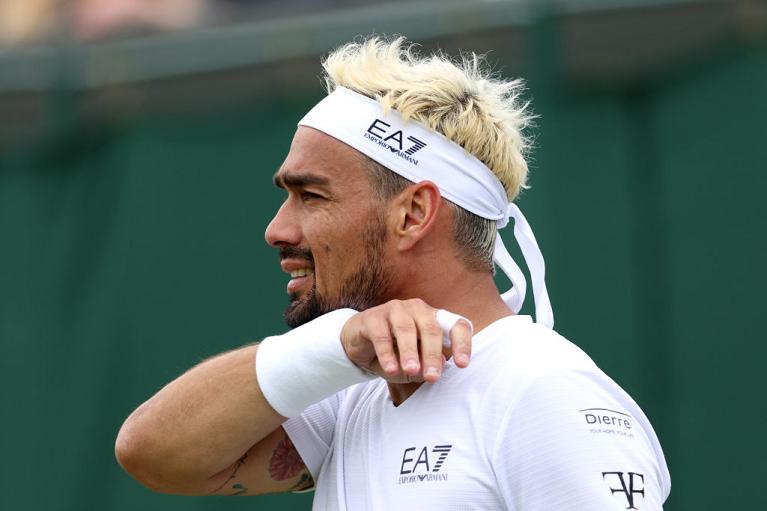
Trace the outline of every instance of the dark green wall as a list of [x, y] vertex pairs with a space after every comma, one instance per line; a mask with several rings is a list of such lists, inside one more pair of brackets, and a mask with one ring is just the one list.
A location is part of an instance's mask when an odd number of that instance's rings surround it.
[[[123, 417], [167, 381], [207, 356], [283, 330], [284, 282], [275, 253], [263, 241], [263, 230], [282, 197], [271, 185], [271, 177], [288, 148], [295, 122], [314, 98], [253, 101], [234, 108], [166, 116], [138, 113], [111, 121], [87, 122], [75, 115], [49, 134], [0, 151], [0, 395], [2, 399], [0, 509], [87, 509], [309, 509], [310, 495], [227, 499], [181, 498], [151, 494], [123, 473], [113, 459], [113, 440]], [[534, 227], [547, 260], [549, 286], [559, 330], [582, 347], [639, 402], [656, 425], [673, 475], [670, 510], [762, 508], [764, 500], [765, 414], [761, 365], [767, 351], [760, 328], [765, 247], [765, 162], [767, 158], [767, 50], [741, 48], [666, 80], [630, 90], [576, 91], [546, 84], [534, 107], [541, 116], [530, 191], [518, 202]]]

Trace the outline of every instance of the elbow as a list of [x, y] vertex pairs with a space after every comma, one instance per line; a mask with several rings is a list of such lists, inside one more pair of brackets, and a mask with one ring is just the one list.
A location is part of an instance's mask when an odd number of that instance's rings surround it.
[[159, 461], [152, 455], [153, 451], [151, 435], [129, 418], [120, 429], [115, 442], [115, 457], [120, 466], [135, 479], [150, 490], [161, 493], [181, 493], [164, 475], [164, 469]]
[[135, 433], [129, 425], [130, 418], [122, 426], [117, 436], [115, 443], [115, 456], [117, 461], [125, 471], [132, 475], [141, 466], [140, 453], [140, 449], [137, 444], [137, 439]]

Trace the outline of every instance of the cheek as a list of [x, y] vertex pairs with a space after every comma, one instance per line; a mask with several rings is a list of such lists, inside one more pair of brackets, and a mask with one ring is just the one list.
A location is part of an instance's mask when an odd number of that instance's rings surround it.
[[323, 240], [319, 245], [318, 250], [318, 254], [315, 254], [315, 274], [317, 277], [317, 283], [318, 287], [329, 288], [333, 288], [333, 283], [337, 281], [343, 274], [343, 269], [344, 263], [343, 258], [338, 256], [343, 252], [333, 248], [332, 241], [328, 240]]
[[350, 275], [359, 268], [360, 263], [358, 259], [359, 247], [359, 241], [350, 233], [351, 240], [343, 238], [332, 238], [326, 237], [317, 243], [313, 249], [315, 260], [315, 284], [319, 293], [333, 296], [343, 285]]
[[308, 224], [305, 233], [315, 260], [315, 284], [319, 292], [331, 293], [340, 288], [348, 277], [359, 269], [364, 262], [360, 260], [364, 253], [362, 229], [358, 221], [350, 222], [350, 218], [360, 219], [369, 217], [369, 212], [352, 212], [346, 211], [344, 215], [337, 215], [328, 211], [316, 213]]
[[315, 287], [321, 292], [332, 286], [331, 283], [337, 279], [340, 272], [339, 269], [342, 263], [337, 256], [339, 252], [335, 247], [335, 239], [331, 236], [332, 232], [327, 229], [309, 229], [305, 231], [307, 247], [311, 250], [314, 261], [314, 271]]

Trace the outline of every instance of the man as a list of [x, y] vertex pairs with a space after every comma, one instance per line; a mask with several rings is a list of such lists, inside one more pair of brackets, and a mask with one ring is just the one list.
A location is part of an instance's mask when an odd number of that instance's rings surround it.
[[[119, 462], [142, 483], [158, 491], [185, 494], [254, 494], [315, 488], [314, 509], [482, 509], [549, 510], [660, 509], [671, 488], [659, 441], [638, 405], [577, 348], [556, 333], [543, 277], [543, 259], [528, 224], [512, 203], [526, 181], [524, 126], [530, 117], [517, 98], [522, 84], [489, 79], [475, 56], [458, 65], [439, 55], [419, 58], [399, 39], [389, 42], [374, 38], [337, 49], [324, 62], [330, 94], [300, 121], [289, 154], [273, 180], [288, 196], [266, 231], [266, 240], [280, 251], [282, 269], [292, 276], [287, 288], [291, 300], [285, 316], [292, 332], [206, 360], [166, 386], [125, 420], [115, 447]], [[525, 297], [525, 279], [496, 234], [510, 219], [531, 272], [537, 319], [516, 315]], [[514, 289], [500, 296], [493, 281], [494, 261], [511, 278]]]

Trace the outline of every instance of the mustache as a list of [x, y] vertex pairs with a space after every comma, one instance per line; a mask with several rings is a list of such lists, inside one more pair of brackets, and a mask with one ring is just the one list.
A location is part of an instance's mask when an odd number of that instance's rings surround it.
[[312, 252], [308, 249], [298, 247], [287, 246], [279, 248], [279, 256], [281, 261], [288, 258], [305, 259], [312, 263], [314, 262]]

